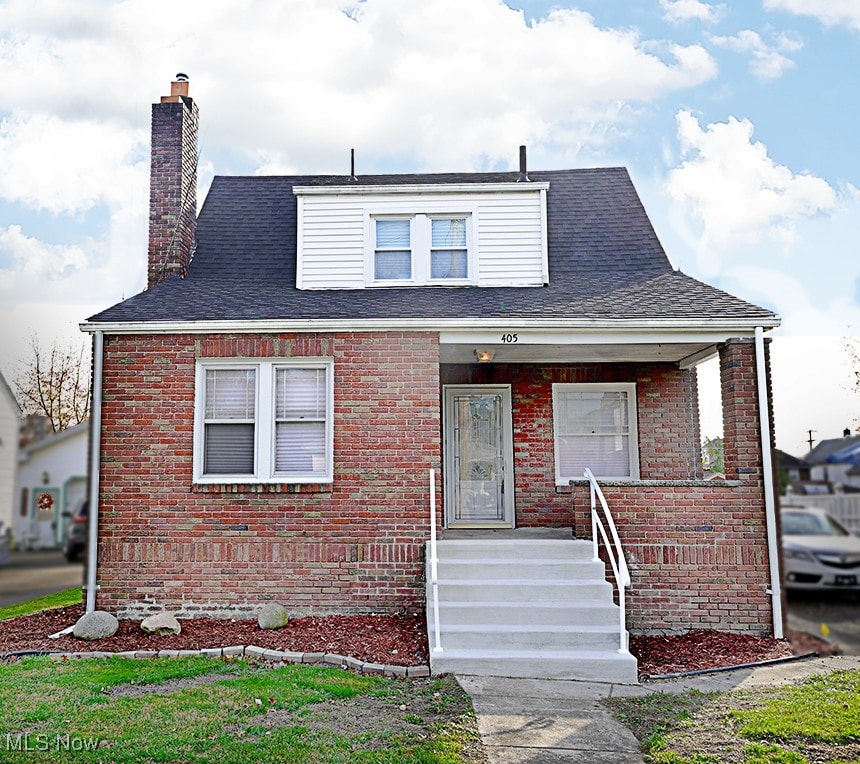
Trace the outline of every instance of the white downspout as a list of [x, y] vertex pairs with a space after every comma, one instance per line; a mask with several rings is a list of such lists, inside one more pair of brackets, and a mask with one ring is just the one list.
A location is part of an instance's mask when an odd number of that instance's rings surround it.
[[90, 483], [86, 590], [86, 613], [95, 611], [97, 586], [96, 582], [97, 564], [100, 472], [100, 448], [103, 359], [103, 331], [95, 331], [94, 336], [94, 358], [91, 415], [91, 476]]
[[783, 631], [782, 597], [781, 588], [781, 573], [779, 567], [779, 548], [777, 532], [776, 511], [774, 490], [770, 433], [770, 415], [768, 402], [763, 327], [755, 327], [755, 345], [762, 457], [762, 479], [764, 490], [767, 534], [771, 584], [770, 589], [774, 627], [774, 637], [781, 640], [784, 636]]

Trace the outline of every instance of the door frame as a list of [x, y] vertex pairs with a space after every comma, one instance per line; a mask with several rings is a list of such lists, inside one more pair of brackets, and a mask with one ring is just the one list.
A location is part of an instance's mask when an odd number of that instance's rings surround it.
[[[511, 384], [452, 384], [442, 386], [443, 455], [444, 475], [444, 523], [446, 528], [470, 528], [474, 529], [515, 528], [513, 424]], [[453, 500], [454, 484], [454, 448], [453, 440], [455, 429], [452, 417], [455, 410], [452, 404], [454, 394], [484, 394], [488, 393], [501, 394], [502, 410], [501, 414], [503, 459], [504, 465], [503, 491], [504, 501], [503, 512], [505, 519], [501, 521], [471, 522], [453, 521], [451, 517], [454, 504]]]

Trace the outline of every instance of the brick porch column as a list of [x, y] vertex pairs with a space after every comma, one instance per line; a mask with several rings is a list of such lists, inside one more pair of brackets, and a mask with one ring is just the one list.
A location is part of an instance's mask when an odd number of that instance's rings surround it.
[[752, 339], [731, 339], [719, 348], [724, 434], [724, 458], [726, 478], [761, 483], [762, 457], [760, 443], [760, 426], [756, 371], [755, 347]]

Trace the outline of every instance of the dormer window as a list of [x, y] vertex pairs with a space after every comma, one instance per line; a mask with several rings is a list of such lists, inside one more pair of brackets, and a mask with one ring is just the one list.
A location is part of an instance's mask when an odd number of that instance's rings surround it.
[[412, 224], [409, 218], [402, 219], [375, 219], [374, 281], [412, 280]]
[[371, 184], [292, 186], [297, 199], [297, 255], [296, 284], [299, 289], [342, 289], [440, 287], [539, 287], [549, 283], [546, 205], [549, 183], [535, 182], [438, 183], [383, 185]]
[[381, 286], [431, 284], [468, 283], [472, 280], [470, 214], [430, 214], [420, 213], [408, 216], [370, 215], [372, 237], [372, 266], [367, 271], [373, 274], [368, 285]]
[[453, 217], [451, 218], [431, 218], [431, 251], [430, 255], [431, 265], [431, 279], [468, 279], [468, 254], [466, 218]]

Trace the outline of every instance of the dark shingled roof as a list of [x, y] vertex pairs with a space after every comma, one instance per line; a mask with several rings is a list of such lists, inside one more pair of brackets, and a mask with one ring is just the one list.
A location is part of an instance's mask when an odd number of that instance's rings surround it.
[[[292, 186], [348, 185], [344, 176], [215, 177], [198, 221], [198, 245], [186, 279], [173, 277], [89, 319], [94, 322], [277, 320], [408, 318], [424, 319], [493, 318], [645, 319], [649, 318], [774, 320], [772, 313], [673, 270], [624, 167], [530, 172], [531, 181], [548, 181], [547, 210], [550, 285], [543, 287], [440, 287], [340, 290], [296, 290], [296, 258], [297, 202]], [[349, 185], [377, 185], [512, 182], [517, 173], [368, 175]]]

